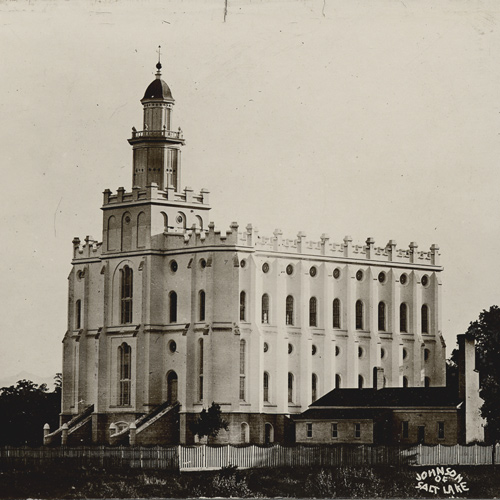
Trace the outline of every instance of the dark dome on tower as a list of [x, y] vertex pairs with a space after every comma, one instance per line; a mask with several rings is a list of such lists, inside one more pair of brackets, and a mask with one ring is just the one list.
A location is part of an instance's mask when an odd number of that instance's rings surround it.
[[169, 100], [173, 101], [174, 100], [170, 89], [166, 82], [159, 78], [156, 78], [148, 87], [144, 95], [143, 99], [158, 99]]

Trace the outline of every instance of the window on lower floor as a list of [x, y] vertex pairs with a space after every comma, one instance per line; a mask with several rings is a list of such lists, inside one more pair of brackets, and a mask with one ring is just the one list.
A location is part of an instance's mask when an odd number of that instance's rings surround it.
[[334, 439], [338, 438], [338, 423], [334, 422], [336, 423], [332, 423], [331, 426], [332, 438]]
[[121, 406], [127, 406], [131, 404], [131, 348], [128, 344], [124, 343], [118, 348], [119, 366], [119, 399], [118, 404]]
[[445, 437], [445, 423], [441, 421], [439, 422], [438, 423], [438, 439], [444, 439]]
[[313, 436], [312, 423], [307, 423], [306, 426], [306, 432], [307, 438], [312, 438]]
[[409, 435], [409, 422], [407, 421], [403, 421], [402, 424], [402, 438], [404, 439], [408, 439]]
[[361, 425], [360, 423], [356, 423], [354, 424], [355, 428], [355, 438], [360, 438], [361, 436]]

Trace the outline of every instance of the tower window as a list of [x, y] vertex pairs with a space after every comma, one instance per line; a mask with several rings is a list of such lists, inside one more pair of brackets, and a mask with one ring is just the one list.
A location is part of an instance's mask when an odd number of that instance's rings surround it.
[[341, 328], [340, 311], [340, 300], [337, 298], [333, 300], [333, 328]]
[[312, 376], [312, 402], [315, 402], [317, 398], [317, 375], [313, 373]]
[[406, 303], [402, 303], [400, 306], [400, 332], [407, 333], [408, 331], [408, 307]]
[[241, 291], [240, 294], [240, 321], [245, 321], [246, 319], [246, 293], [243, 291]]
[[170, 323], [176, 323], [177, 321], [177, 295], [175, 291], [171, 291], [169, 295], [169, 305]]
[[118, 348], [119, 362], [119, 399], [118, 404], [121, 406], [127, 406], [131, 404], [131, 348], [128, 344], [124, 343]]
[[204, 321], [205, 319], [206, 298], [206, 294], [202, 289], [199, 293], [199, 321]]
[[290, 371], [288, 374], [288, 403], [293, 403], [294, 399], [294, 377], [292, 373]]
[[386, 329], [386, 307], [384, 302], [379, 302], [378, 309], [378, 330], [381, 331], [385, 331]]
[[263, 381], [263, 398], [264, 402], [269, 402], [269, 376], [268, 372], [264, 372]]
[[409, 386], [409, 382], [407, 377], [405, 375], [403, 378], [403, 387], [406, 388]]
[[364, 379], [362, 375], [359, 375], [358, 378], [358, 388], [361, 389], [364, 387]]
[[361, 300], [357, 300], [359, 301], [356, 301], [355, 312], [356, 313], [355, 324], [357, 330], [362, 330], [363, 328], [363, 304]]
[[317, 300], [315, 297], [311, 297], [309, 303], [309, 326], [313, 327], [317, 327]]
[[77, 300], [75, 304], [75, 325], [76, 329], [80, 329], [81, 327], [81, 300]]
[[204, 350], [203, 339], [199, 339], [199, 364], [198, 368], [199, 380], [198, 392], [199, 400], [202, 401], [203, 399], [203, 374], [204, 354]]
[[286, 299], [286, 325], [293, 325], [294, 323], [294, 301], [293, 297], [289, 295]]
[[341, 378], [340, 374], [336, 374], [335, 377], [335, 388], [337, 389], [341, 388]]
[[246, 368], [245, 364], [246, 358], [245, 360], [246, 354], [246, 344], [245, 340], [240, 340], [240, 376], [239, 395], [239, 399], [243, 401], [245, 400], [245, 372]]
[[127, 266], [120, 270], [121, 276], [121, 323], [123, 324], [132, 323], [132, 308], [133, 286], [133, 272], [131, 268]]
[[430, 377], [425, 377], [424, 380], [424, 386], [426, 387], [430, 387], [431, 383], [431, 381]]
[[268, 294], [263, 294], [262, 299], [262, 309], [261, 313], [262, 323], [264, 324], [268, 324], [269, 322], [269, 298]]
[[428, 305], [424, 304], [421, 309], [421, 329], [422, 333], [429, 333], [429, 310]]

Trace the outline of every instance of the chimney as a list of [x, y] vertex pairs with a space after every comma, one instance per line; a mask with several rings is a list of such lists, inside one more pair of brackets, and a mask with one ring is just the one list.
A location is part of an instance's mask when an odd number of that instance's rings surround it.
[[373, 370], [373, 388], [377, 390], [383, 389], [384, 387], [384, 369], [381, 367], [374, 367]]

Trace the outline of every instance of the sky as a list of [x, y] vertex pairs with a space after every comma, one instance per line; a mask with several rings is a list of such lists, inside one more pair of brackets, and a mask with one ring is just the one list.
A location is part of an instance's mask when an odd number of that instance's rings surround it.
[[61, 371], [63, 338], [67, 321], [67, 277], [71, 269], [72, 238], [90, 235], [102, 240], [102, 191], [131, 187], [131, 148], [127, 142], [132, 126], [142, 127], [142, 94], [154, 77], [158, 45], [162, 47], [163, 76], [176, 100], [172, 122], [184, 130], [182, 184], [211, 191], [212, 219], [222, 231], [233, 221], [258, 227], [261, 235], [271, 235], [275, 228], [282, 229], [284, 237], [293, 238], [302, 230], [313, 241], [326, 232], [335, 243], [350, 234], [357, 245], [372, 237], [382, 247], [392, 238], [404, 249], [414, 240], [422, 251], [438, 243], [443, 267], [443, 333], [450, 354], [457, 338], [484, 309], [499, 303], [500, 283], [498, 270], [500, 157], [500, 3], [496, 0], [370, 0], [230, 0], [224, 22], [224, 0], [0, 1], [0, 160], [2, 181], [0, 203], [0, 380], [24, 370], [44, 377]]

